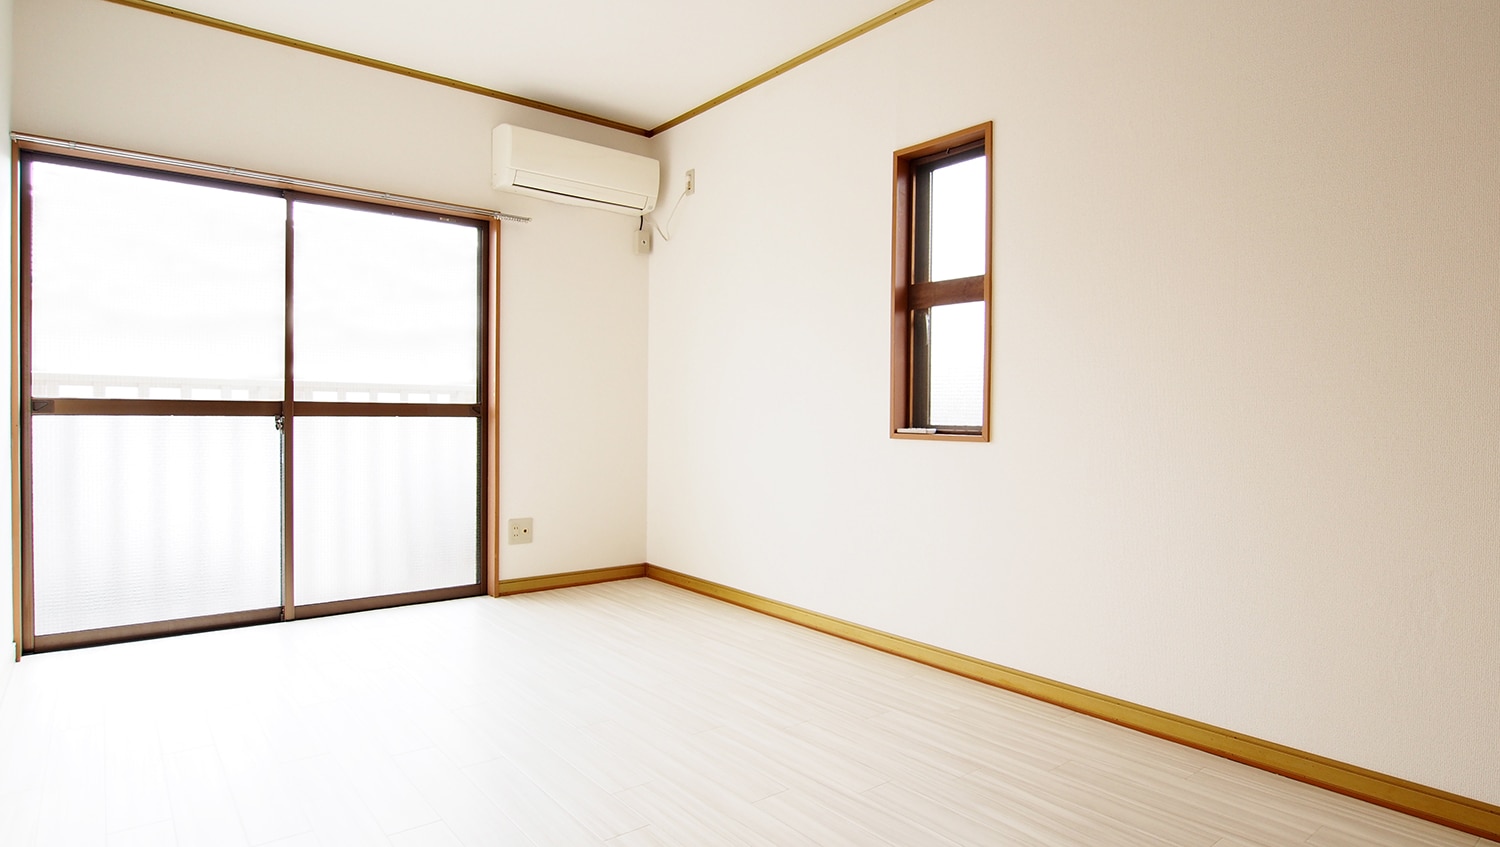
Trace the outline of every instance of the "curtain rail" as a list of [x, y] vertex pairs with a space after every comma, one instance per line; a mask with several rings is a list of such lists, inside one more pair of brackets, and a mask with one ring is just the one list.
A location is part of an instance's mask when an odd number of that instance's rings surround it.
[[518, 223], [529, 223], [532, 218], [494, 210], [428, 200], [383, 192], [352, 188], [335, 184], [284, 176], [240, 168], [229, 167], [72, 141], [12, 132], [10, 136], [12, 140], [40, 146], [106, 156], [118, 159], [165, 166], [187, 171], [259, 181], [355, 198], [379, 200], [410, 206], [477, 216]]

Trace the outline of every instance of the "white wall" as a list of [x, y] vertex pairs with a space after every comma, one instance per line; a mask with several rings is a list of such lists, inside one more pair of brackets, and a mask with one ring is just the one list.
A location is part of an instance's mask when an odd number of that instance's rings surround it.
[[[696, 167], [699, 185], [652, 259], [649, 302], [648, 561], [1027, 671], [1491, 802], [1500, 802], [1500, 244], [1500, 5], [1486, 0], [1005, 3], [941, 0], [657, 138], [668, 174]], [[984, 445], [894, 441], [887, 437], [891, 152], [988, 120], [996, 121], [993, 440]]]
[[646, 139], [96, 0], [21, 0], [15, 3], [15, 81], [13, 126], [15, 130], [533, 215], [533, 223], [503, 225], [501, 252], [501, 498], [503, 515], [535, 518], [535, 544], [501, 548], [502, 578], [641, 562], [644, 557], [644, 421], [646, 261], [630, 249], [637, 219], [534, 201], [495, 191], [489, 185], [491, 127], [506, 121], [644, 153]]

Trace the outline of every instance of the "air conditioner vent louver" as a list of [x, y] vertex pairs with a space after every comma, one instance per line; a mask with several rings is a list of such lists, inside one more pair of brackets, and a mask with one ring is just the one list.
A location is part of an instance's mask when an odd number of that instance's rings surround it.
[[584, 206], [633, 215], [643, 215], [655, 209], [659, 183], [659, 163], [654, 159], [503, 123], [493, 130], [493, 186], [499, 189], [558, 202]]

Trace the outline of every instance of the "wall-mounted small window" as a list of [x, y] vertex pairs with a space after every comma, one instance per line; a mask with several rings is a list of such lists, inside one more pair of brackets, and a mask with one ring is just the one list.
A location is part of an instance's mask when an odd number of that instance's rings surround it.
[[894, 188], [891, 437], [988, 440], [991, 234], [991, 123], [985, 124], [896, 152]]

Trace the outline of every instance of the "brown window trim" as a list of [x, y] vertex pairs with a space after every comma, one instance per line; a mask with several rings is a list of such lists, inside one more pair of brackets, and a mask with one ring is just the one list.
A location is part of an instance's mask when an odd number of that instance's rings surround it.
[[[892, 255], [891, 413], [889, 434], [892, 439], [988, 442], [989, 438], [991, 331], [991, 287], [993, 252], [993, 123], [988, 122], [894, 153]], [[914, 312], [935, 306], [980, 301], [985, 303], [981, 423], [980, 427], [947, 428], [935, 433], [899, 432], [912, 427], [916, 417], [913, 406]], [[921, 216], [913, 205], [920, 196], [915, 184], [917, 175], [929, 162], [960, 155], [969, 150], [981, 150], [986, 160], [985, 272], [981, 276], [933, 282], [917, 278], [926, 268], [916, 255], [915, 223]]]

